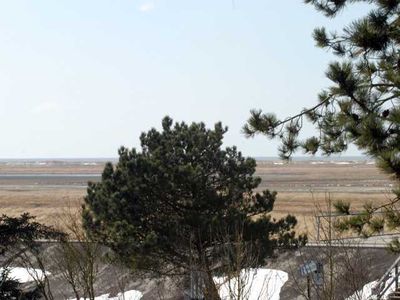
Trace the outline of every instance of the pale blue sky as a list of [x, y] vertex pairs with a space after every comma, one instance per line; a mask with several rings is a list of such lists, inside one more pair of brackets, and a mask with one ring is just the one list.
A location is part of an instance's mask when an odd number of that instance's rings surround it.
[[[364, 12], [363, 6], [358, 6], [343, 13], [335, 20], [328, 20], [300, 0], [273, 1], [269, 0], [235, 0], [234, 7], [231, 0], [147, 0], [40, 0], [1, 0], [0, 5], [0, 131], [1, 141], [0, 158], [31, 157], [116, 157], [119, 146], [138, 147], [140, 132], [159, 126], [163, 116], [168, 115], [179, 121], [204, 121], [209, 127], [219, 120], [230, 128], [225, 140], [226, 145], [236, 145], [247, 156], [273, 156], [277, 154], [276, 144], [261, 137], [246, 140], [240, 131], [252, 108], [274, 111], [282, 118], [316, 102], [318, 92], [329, 84], [323, 75], [328, 62], [334, 59], [333, 55], [315, 47], [311, 35], [313, 27], [325, 25], [331, 28], [339, 28]], [[346, 154], [357, 154], [354, 150]]]

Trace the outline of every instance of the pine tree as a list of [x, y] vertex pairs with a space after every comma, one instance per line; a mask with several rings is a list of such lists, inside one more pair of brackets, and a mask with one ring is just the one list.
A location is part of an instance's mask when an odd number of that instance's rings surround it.
[[9, 277], [9, 266], [14, 260], [19, 258], [24, 253], [28, 251], [39, 251], [39, 244], [38, 240], [45, 239], [57, 239], [62, 238], [64, 234], [55, 230], [52, 228], [36, 222], [32, 216], [27, 213], [25, 213], [18, 217], [11, 217], [4, 215], [0, 216], [0, 255], [3, 256], [0, 277], [0, 299], [40, 299], [41, 297], [39, 288], [29, 291], [23, 291], [19, 282]]
[[185, 274], [194, 271], [204, 274], [206, 299], [220, 299], [212, 277], [217, 272], [224, 272], [221, 247], [234, 240], [239, 226], [243, 235], [243, 242], [252, 245], [258, 252], [257, 261], [253, 262], [255, 266], [259, 265], [279, 247], [298, 245], [299, 241], [295, 236], [293, 229], [296, 224], [296, 219], [290, 215], [279, 220], [272, 219], [267, 213], [272, 212], [276, 194], [267, 190], [260, 193], [252, 191], [260, 184], [260, 178], [254, 177], [256, 163], [254, 159], [244, 157], [235, 147], [221, 148], [223, 136], [227, 129], [218, 122], [213, 130], [207, 129], [203, 123], [174, 123], [168, 116], [162, 120], [162, 132], [153, 129], [141, 135], [141, 151], [122, 147], [119, 151], [119, 161], [115, 166], [109, 163], [104, 167], [101, 182], [89, 184], [84, 210], [84, 226], [89, 233], [100, 238], [108, 245], [131, 267], [168, 275]]
[[[318, 47], [329, 49], [338, 57], [338, 61], [330, 63], [325, 75], [333, 82], [332, 86], [320, 93], [318, 102], [314, 107], [302, 110], [299, 114], [282, 120], [277, 119], [275, 115], [257, 110], [253, 110], [249, 119], [242, 131], [249, 137], [259, 134], [263, 134], [271, 138], [281, 138], [282, 144], [279, 149], [281, 158], [289, 159], [296, 150], [303, 149], [305, 153], [314, 154], [318, 152], [328, 155], [345, 151], [351, 142], [366, 154], [376, 159], [378, 166], [398, 181], [400, 180], [400, 109], [399, 105], [400, 87], [400, 0], [306, 0], [305, 2], [314, 5], [317, 10], [329, 17], [334, 17], [346, 7], [358, 2], [369, 4], [371, 8], [368, 14], [343, 28], [342, 32], [328, 33], [324, 27], [316, 28], [313, 35]], [[364, 216], [357, 219], [352, 219], [343, 227], [367, 234], [382, 227], [381, 221], [373, 217], [372, 213], [378, 209], [388, 209], [386, 219], [388, 224], [398, 228], [400, 223], [393, 212], [396, 208], [396, 204], [400, 199], [400, 188], [395, 188], [394, 198], [384, 206], [366, 206]], [[314, 124], [319, 134], [302, 141], [298, 139], [305, 118]]]

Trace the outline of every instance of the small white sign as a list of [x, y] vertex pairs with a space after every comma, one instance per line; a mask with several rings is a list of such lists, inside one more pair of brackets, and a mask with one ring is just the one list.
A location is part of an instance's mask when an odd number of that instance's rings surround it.
[[300, 266], [300, 273], [302, 276], [306, 276], [313, 272], [317, 271], [317, 263], [314, 261], [310, 261]]

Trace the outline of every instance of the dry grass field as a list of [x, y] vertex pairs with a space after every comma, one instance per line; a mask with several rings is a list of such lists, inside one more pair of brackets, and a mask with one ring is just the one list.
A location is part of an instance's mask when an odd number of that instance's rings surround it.
[[[386, 201], [391, 196], [390, 192], [393, 184], [387, 176], [379, 171], [374, 164], [364, 161], [348, 162], [344, 161], [340, 162], [296, 161], [288, 164], [284, 164], [278, 161], [258, 161], [257, 173], [262, 179], [261, 189], [268, 189], [278, 191], [278, 196], [273, 215], [279, 217], [289, 213], [297, 216], [299, 223], [298, 230], [313, 232], [314, 224], [314, 216], [319, 210], [327, 210], [327, 198], [349, 201], [354, 209], [360, 209], [365, 202], [380, 203]], [[68, 207], [79, 207], [86, 192], [85, 186], [88, 180], [98, 180], [105, 162], [93, 163], [69, 163], [47, 162], [39, 164], [30, 163], [26, 164], [0, 164], [0, 205], [2, 214], [17, 215], [23, 212], [28, 212], [37, 217], [38, 221], [48, 224], [56, 224]]]
[[371, 202], [376, 204], [385, 202], [392, 197], [391, 192], [394, 183], [372, 163], [368, 161], [314, 161], [286, 163], [266, 161], [258, 161], [257, 175], [262, 178], [261, 189], [267, 189], [278, 191], [278, 195], [273, 215], [279, 217], [289, 213], [295, 215], [299, 222], [298, 231], [303, 231], [313, 235], [315, 228], [315, 215], [328, 210], [329, 204], [329, 198], [333, 202], [340, 200], [350, 202], [354, 211], [360, 210], [365, 203]]

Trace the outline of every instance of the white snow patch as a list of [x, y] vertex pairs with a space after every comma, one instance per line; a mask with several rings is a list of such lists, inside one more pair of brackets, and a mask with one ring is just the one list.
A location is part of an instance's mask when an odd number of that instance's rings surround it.
[[[130, 290], [123, 293], [118, 293], [116, 297], [110, 297], [109, 294], [104, 294], [100, 296], [95, 297], [95, 300], [139, 300], [142, 298], [143, 294], [140, 292], [136, 290]], [[83, 298], [81, 298], [81, 300], [85, 299]], [[69, 300], [73, 300], [75, 299], [71, 299]]]
[[371, 295], [373, 286], [376, 284], [376, 281], [375, 281], [365, 284], [362, 289], [357, 291], [351, 296], [346, 299], [347, 300], [366, 300]]
[[[256, 300], [260, 299], [273, 300], [279, 300], [280, 291], [282, 287], [288, 279], [288, 274], [283, 271], [271, 269], [250, 269], [241, 271], [240, 277], [240, 281], [242, 281], [243, 286], [242, 290], [248, 300]], [[222, 299], [223, 300], [234, 300], [236, 293], [231, 293], [229, 292], [237, 290], [238, 282], [238, 278], [234, 278], [228, 281], [226, 277], [214, 277], [214, 281], [219, 285], [219, 293]]]
[[[9, 271], [9, 278], [12, 279], [16, 280], [22, 283], [28, 282], [36, 280], [42, 280], [44, 277], [44, 273], [40, 269], [27, 268], [17, 267], [13, 267], [8, 269]], [[4, 272], [4, 268], [0, 268], [0, 273]], [[47, 275], [51, 275], [51, 273], [47, 272], [45, 274]]]
[[[347, 300], [368, 300], [369, 298], [372, 294], [372, 290], [378, 282], [379, 281], [372, 281], [363, 286], [362, 290], [357, 291], [351, 296], [346, 299]], [[392, 284], [384, 294], [384, 298], [386, 298], [390, 293], [394, 292], [395, 288], [395, 284]], [[390, 283], [393, 279], [393, 275], [394, 277], [395, 275], [393, 270], [388, 280], [386, 281], [385, 286]]]

